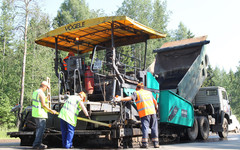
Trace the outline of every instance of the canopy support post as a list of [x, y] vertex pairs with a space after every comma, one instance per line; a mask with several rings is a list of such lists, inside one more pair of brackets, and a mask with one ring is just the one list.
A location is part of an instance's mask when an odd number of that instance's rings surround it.
[[55, 73], [57, 77], [59, 76], [58, 71], [58, 37], [55, 37]]
[[144, 66], [143, 70], [147, 69], [146, 68], [146, 63], [147, 51], [147, 39], [145, 42], [145, 51], [144, 62]]
[[[112, 62], [114, 74], [116, 74], [116, 76], [119, 82], [123, 84], [125, 83], [125, 82], [118, 69], [116, 65], [116, 51], [114, 41], [114, 22], [112, 22], [111, 25], [111, 47], [113, 54], [112, 58]], [[115, 97], [116, 83], [118, 81], [114, 80], [113, 89], [113, 97]]]

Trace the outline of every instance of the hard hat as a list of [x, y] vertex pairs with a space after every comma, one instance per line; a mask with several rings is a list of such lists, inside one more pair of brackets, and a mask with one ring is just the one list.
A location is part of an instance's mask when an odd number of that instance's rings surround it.
[[76, 55], [72, 52], [69, 52], [68, 54], [69, 56], [73, 56]]
[[86, 95], [83, 91], [78, 94], [80, 95], [85, 98], [83, 100], [87, 99], [86, 98]]
[[48, 87], [49, 89], [50, 87], [47, 81], [42, 81], [41, 85], [44, 85]]
[[139, 89], [145, 88], [144, 87], [143, 83], [138, 83], [136, 89], [138, 88]]

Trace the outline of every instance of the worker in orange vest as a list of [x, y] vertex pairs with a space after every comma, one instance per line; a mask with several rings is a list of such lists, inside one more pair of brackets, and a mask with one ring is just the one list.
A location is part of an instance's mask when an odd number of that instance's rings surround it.
[[63, 60], [63, 62], [64, 70], [67, 71], [67, 64], [66, 60], [70, 58], [68, 57], [74, 56], [76, 55], [72, 52], [70, 52], [69, 51], [68, 56], [66, 56]]
[[136, 90], [131, 96], [120, 98], [122, 97], [117, 97], [113, 100], [118, 101], [129, 101], [134, 100], [136, 104], [139, 116], [141, 120], [142, 128], [142, 132], [143, 134], [142, 139], [142, 143], [141, 148], [147, 148], [148, 146], [148, 130], [150, 126], [151, 128], [151, 135], [154, 146], [154, 148], [159, 148], [158, 135], [158, 124], [157, 119], [156, 112], [158, 108], [157, 102], [150, 91], [144, 90], [144, 86], [143, 83], [139, 83], [136, 88]]
[[67, 89], [65, 89], [66, 91], [65, 92], [69, 91], [72, 89], [69, 87], [72, 87], [72, 84], [68, 82], [68, 79], [69, 73], [67, 72], [68, 68], [67, 70], [68, 65], [67, 67], [67, 61], [71, 56], [75, 56], [76, 55], [72, 52], [69, 52], [67, 56], [63, 59], [63, 66], [62, 70], [64, 74], [65, 78], [63, 79], [62, 80], [61, 88], [60, 89], [60, 93], [62, 93], [65, 85]]

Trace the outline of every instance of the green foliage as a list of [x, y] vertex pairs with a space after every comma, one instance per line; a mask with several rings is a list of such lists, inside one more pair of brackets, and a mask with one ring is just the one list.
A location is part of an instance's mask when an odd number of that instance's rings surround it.
[[204, 86], [219, 86], [223, 87], [227, 90], [228, 94], [228, 96], [231, 102], [231, 106], [233, 114], [237, 115], [240, 120], [240, 109], [239, 111], [240, 103], [240, 92], [239, 94], [240, 88], [240, 84], [239, 86], [240, 80], [240, 65], [238, 68], [236, 72], [234, 74], [234, 72], [230, 70], [228, 74], [225, 70], [222, 70], [217, 67], [213, 69], [212, 68], [210, 65], [208, 68], [208, 76], [203, 85]]
[[230, 83], [230, 87], [231, 85], [230, 90], [231, 106], [234, 113], [234, 115], [235, 113], [240, 121], [240, 118], [240, 91], [239, 93], [240, 89], [240, 62], [236, 72], [234, 74], [231, 70], [229, 73], [229, 80], [231, 84]]
[[193, 38], [194, 37], [193, 33], [190, 33], [192, 32], [188, 29], [187, 28], [182, 22], [180, 22], [177, 30], [174, 31], [173, 39], [176, 40], [180, 40], [184, 39]]
[[87, 19], [92, 18], [98, 17], [98, 13], [100, 13], [102, 15], [100, 10], [95, 11], [91, 11], [85, 1], [86, 0], [64, 0], [64, 1], [61, 5], [59, 10], [58, 11], [57, 15], [54, 19], [53, 26], [55, 28], [68, 24], [73, 22]]
[[207, 69], [207, 78], [204, 82], [202, 86], [205, 87], [209, 86], [213, 86], [216, 85], [214, 81], [213, 80], [213, 76], [214, 76], [212, 67], [211, 66], [210, 64]]
[[31, 100], [32, 92], [38, 88], [39, 88], [40, 83], [44, 80], [46, 80], [46, 77], [50, 77], [52, 79], [56, 78], [54, 74], [53, 67], [54, 52], [49, 49], [50, 48], [40, 46], [36, 44], [35, 43], [35, 39], [43, 33], [48, 32], [50, 29], [50, 21], [48, 15], [40, 11], [40, 8], [36, 7], [34, 12], [32, 15], [35, 17], [32, 17], [29, 23], [29, 27], [28, 36], [29, 37], [28, 44], [28, 54], [26, 66], [26, 76], [25, 85], [26, 89], [25, 94], [25, 104], [31, 104]]
[[10, 127], [14, 126], [15, 120], [14, 114], [10, 112], [12, 105], [15, 105], [17, 101], [16, 100], [17, 97], [13, 97], [18, 95], [18, 88], [16, 87], [16, 83], [19, 83], [18, 65], [16, 66], [15, 67], [16, 62], [19, 58], [11, 55], [15, 54], [13, 47], [15, 46], [13, 42], [13, 37], [14, 21], [15, 13], [13, 7], [13, 1], [11, 0], [2, 0], [0, 13], [1, 11], [0, 18], [0, 53], [1, 51], [0, 58], [0, 67], [1, 71], [0, 78], [0, 126], [5, 127]]
[[1, 95], [0, 102], [0, 125], [1, 127], [10, 128], [15, 126], [14, 122], [15, 120], [14, 114], [11, 112], [10, 111], [12, 107], [11, 106], [10, 101], [6, 94], [3, 93], [3, 95]]
[[1, 127], [0, 130], [0, 139], [7, 139], [11, 137], [8, 135], [7, 136], [7, 132], [16, 132], [19, 130], [16, 128], [12, 128], [8, 129], [10, 128]]
[[[121, 7], [117, 10], [116, 15], [125, 15], [147, 26], [151, 27], [156, 30], [160, 31], [163, 33], [167, 33], [167, 25], [169, 18], [169, 13], [166, 8], [167, 8], [166, 2], [164, 1], [157, 0], [153, 1], [149, 0], [124, 0]], [[132, 48], [119, 49], [121, 52], [130, 56], [133, 56], [139, 59], [144, 60], [145, 54], [145, 46], [144, 42], [139, 44], [135, 44], [130, 46]], [[168, 40], [170, 40], [167, 38], [165, 39], [159, 39], [148, 41], [148, 46], [146, 58], [147, 59], [146, 64], [146, 66], [149, 66], [153, 61], [155, 57], [155, 54], [151, 53], [153, 49], [160, 48], [162, 44]], [[130, 66], [132, 62], [129, 61], [128, 63]], [[144, 61], [140, 61], [142, 62], [141, 66], [143, 66]]]

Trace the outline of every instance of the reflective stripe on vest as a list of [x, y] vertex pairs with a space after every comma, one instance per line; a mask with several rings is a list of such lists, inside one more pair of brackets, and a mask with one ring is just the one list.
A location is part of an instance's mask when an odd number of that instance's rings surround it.
[[32, 97], [32, 117], [39, 118], [48, 118], [48, 115], [46, 109], [45, 111], [43, 107], [42, 109], [40, 98], [39, 96], [40, 92], [44, 92], [40, 89], [39, 89], [35, 91], [34, 90]]
[[79, 96], [69, 96], [69, 97], [61, 109], [58, 117], [64, 120], [73, 126], [76, 127], [77, 122], [77, 118], [80, 111], [81, 111], [80, 102], [81, 100]]
[[66, 61], [69, 57], [70, 56], [66, 56], [63, 60], [64, 71], [65, 70], [67, 70], [67, 62]]
[[137, 96], [137, 100], [135, 100], [137, 108], [139, 115], [140, 119], [141, 118], [148, 115], [155, 114], [156, 114], [155, 106], [154, 105], [151, 92], [147, 91], [142, 89], [143, 90], [136, 91]]
[[[78, 116], [78, 115], [77, 111], [78, 113], [81, 109], [79, 107], [75, 108], [78, 110], [75, 112], [71, 109], [65, 106], [65, 105], [61, 108], [67, 109], [66, 110], [70, 112], [68, 113], [75, 114], [73, 115]], [[71, 105], [75, 105], [71, 103], [68, 102], [70, 101], [65, 102], [70, 104]], [[78, 105], [78, 104], [74, 104], [76, 105]]]

